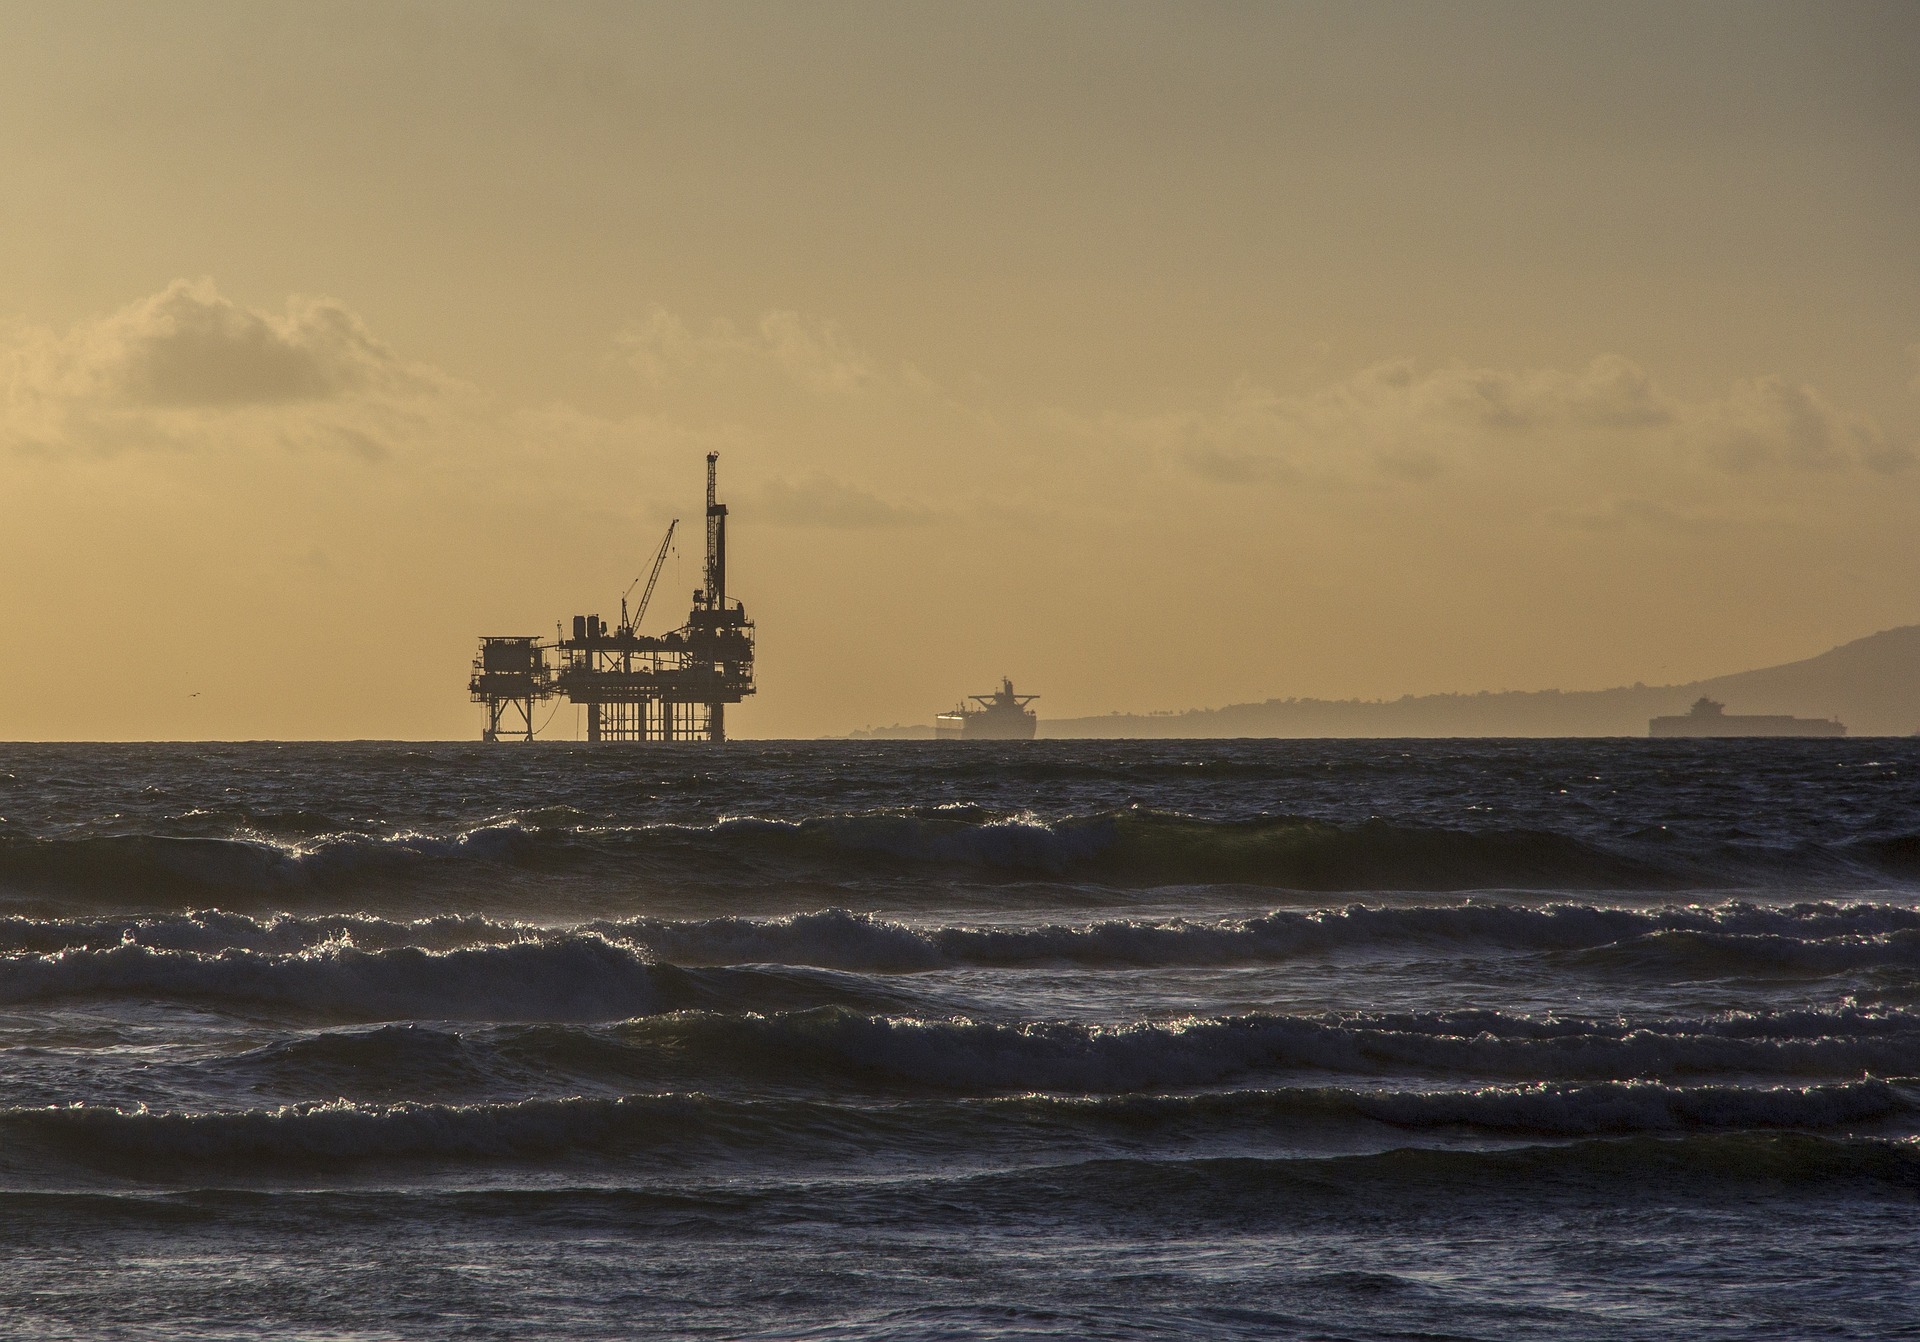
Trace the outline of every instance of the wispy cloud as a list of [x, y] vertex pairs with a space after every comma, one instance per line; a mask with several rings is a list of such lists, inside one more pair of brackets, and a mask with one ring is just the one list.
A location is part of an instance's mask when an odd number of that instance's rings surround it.
[[676, 314], [658, 306], [646, 318], [623, 331], [618, 338], [629, 362], [650, 386], [663, 389], [695, 381], [734, 379], [772, 372], [803, 391], [824, 397], [850, 397], [896, 387], [931, 392], [933, 384], [908, 363], [884, 364], [854, 344], [837, 323], [787, 310], [768, 311], [746, 330], [719, 318], [697, 332]]
[[1590, 533], [1640, 532], [1645, 533], [1698, 533], [1718, 528], [1725, 529], [1749, 520], [1678, 507], [1657, 499], [1629, 495], [1604, 498], [1586, 506], [1548, 509], [1544, 520], [1552, 526]]
[[1142, 415], [1057, 416], [1075, 435], [1158, 454], [1215, 483], [1332, 487], [1376, 482], [1427, 483], [1463, 466], [1499, 458], [1511, 472], [1528, 469], [1522, 448], [1539, 464], [1583, 450], [1629, 444], [1652, 451], [1676, 465], [1699, 464], [1727, 473], [1862, 469], [1890, 473], [1912, 464], [1915, 454], [1867, 416], [1844, 413], [1817, 389], [1772, 376], [1741, 381], [1721, 397], [1690, 401], [1667, 394], [1644, 367], [1616, 355], [1604, 355], [1577, 371], [1456, 366], [1422, 370], [1407, 362], [1382, 363], [1316, 390], [1284, 395], [1244, 382], [1215, 404]]
[[1714, 463], [1731, 472], [1745, 472], [1768, 468], [1827, 471], [1863, 467], [1886, 474], [1913, 465], [1916, 456], [1910, 447], [1895, 442], [1869, 417], [1844, 413], [1813, 387], [1770, 376], [1741, 382], [1723, 399], [1689, 409], [1688, 420], [1694, 438]]
[[937, 519], [934, 511], [917, 505], [888, 501], [863, 488], [816, 472], [796, 481], [770, 480], [758, 490], [753, 503], [759, 515], [776, 526], [860, 529], [923, 526]]

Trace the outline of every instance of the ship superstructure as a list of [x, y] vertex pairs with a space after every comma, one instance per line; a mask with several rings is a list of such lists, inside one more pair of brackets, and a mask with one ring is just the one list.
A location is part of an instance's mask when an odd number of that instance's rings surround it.
[[597, 614], [573, 615], [570, 636], [563, 626], [551, 642], [524, 635], [483, 637], [469, 684], [471, 698], [486, 708], [482, 740], [535, 739], [538, 705], [559, 697], [584, 708], [587, 741], [724, 741], [726, 706], [754, 693], [754, 624], [727, 591], [726, 532], [727, 506], [717, 500], [717, 453], [708, 453], [704, 585], [694, 591], [686, 623], [664, 635], [648, 636], [638, 632], [673, 541], [678, 519], [670, 524], [652, 565], [638, 606], [630, 613], [623, 593], [619, 623], [612, 628]]
[[1037, 729], [1037, 714], [1027, 706], [1040, 696], [1016, 694], [1011, 679], [1003, 677], [1002, 686], [990, 695], [972, 696], [949, 712], [938, 715], [935, 720], [935, 739], [1032, 740]]

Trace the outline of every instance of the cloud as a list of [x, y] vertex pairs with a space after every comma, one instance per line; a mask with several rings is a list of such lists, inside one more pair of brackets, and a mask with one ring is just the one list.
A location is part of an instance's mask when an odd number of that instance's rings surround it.
[[759, 335], [776, 362], [795, 383], [823, 395], [854, 395], [875, 385], [881, 379], [871, 359], [848, 342], [837, 326], [831, 323], [809, 322], [790, 310], [766, 313], [759, 325]]
[[166, 289], [61, 338], [43, 339], [38, 350], [23, 351], [42, 392], [151, 407], [225, 407], [323, 400], [371, 387], [405, 383], [410, 375], [390, 351], [373, 338], [359, 318], [332, 299], [290, 298], [283, 316], [246, 309], [219, 294], [209, 279], [196, 281], [177, 280]]
[[1301, 473], [1278, 455], [1202, 441], [1183, 447], [1179, 454], [1180, 460], [1195, 474], [1218, 483], [1237, 484], [1272, 481], [1298, 482]]
[[1816, 389], [1769, 376], [1740, 382], [1721, 398], [1691, 402], [1667, 394], [1645, 368], [1618, 355], [1602, 355], [1578, 371], [1451, 366], [1423, 371], [1407, 361], [1377, 364], [1324, 387], [1290, 396], [1242, 383], [1217, 405], [1142, 416], [1056, 417], [1079, 436], [1161, 455], [1203, 479], [1224, 484], [1262, 483], [1314, 487], [1427, 483], [1474, 464], [1512, 472], [1527, 469], [1529, 459], [1511, 453], [1523, 448], [1537, 467], [1597, 450], [1645, 449], [1675, 465], [1700, 464], [1723, 473], [1865, 469], [1888, 473], [1913, 463], [1913, 450], [1892, 440], [1870, 417], [1842, 413]]
[[[951, 461], [1022, 450], [992, 411], [982, 387], [970, 384], [967, 395], [952, 394], [904, 359], [866, 349], [835, 321], [784, 309], [767, 311], [746, 327], [722, 320], [694, 324], [658, 306], [616, 336], [619, 355], [644, 387], [641, 412], [688, 431], [730, 438], [790, 480], [820, 468], [851, 479], [894, 480], [936, 469]], [[781, 499], [778, 506], [855, 525], [896, 525], [902, 519], [875, 521], [882, 513], [844, 499], [832, 507], [824, 496], [806, 501]]]
[[1218, 405], [1137, 417], [1066, 418], [1082, 437], [1104, 438], [1171, 455], [1198, 476], [1224, 483], [1267, 482], [1326, 486], [1363, 480], [1421, 483], [1439, 478], [1452, 461], [1488, 443], [1523, 442], [1553, 433], [1638, 433], [1674, 424], [1680, 411], [1642, 367], [1616, 356], [1602, 356], [1581, 371], [1496, 369], [1453, 366], [1423, 372], [1406, 360], [1372, 365], [1341, 381], [1304, 393], [1287, 396], [1244, 382]]
[[775, 525], [840, 529], [861, 529], [921, 526], [935, 520], [935, 513], [919, 506], [889, 502], [862, 488], [816, 472], [796, 482], [775, 479], [760, 487], [754, 504], [758, 516]]
[[1888, 474], [1914, 464], [1912, 448], [1892, 441], [1872, 418], [1842, 413], [1816, 388], [1770, 376], [1739, 382], [1725, 398], [1689, 411], [1690, 432], [1713, 463], [1730, 472], [1743, 473], [1767, 468], [1824, 471], [1861, 467]]
[[1559, 373], [1537, 374], [1565, 417], [1574, 422], [1597, 427], [1623, 429], [1657, 427], [1675, 421], [1676, 405], [1658, 388], [1648, 370], [1617, 355], [1602, 355], [1593, 360], [1582, 373], [1570, 377]]
[[293, 298], [282, 317], [245, 309], [218, 294], [209, 280], [196, 283], [181, 281], [99, 324], [90, 332], [85, 351], [96, 373], [133, 404], [172, 406], [226, 406], [322, 400], [405, 376], [398, 362], [353, 313], [331, 300]]
[[896, 373], [884, 372], [869, 355], [852, 344], [836, 324], [783, 309], [766, 312], [751, 330], [743, 331], [730, 322], [718, 319], [696, 333], [678, 316], [657, 306], [646, 320], [622, 332], [618, 339], [630, 363], [650, 386], [663, 389], [695, 380], [773, 371], [797, 388], [819, 396], [854, 396], [893, 382], [923, 380], [906, 365]]
[[1627, 531], [1664, 532], [1698, 532], [1726, 523], [1727, 519], [1676, 507], [1664, 501], [1637, 496], [1610, 497], [1585, 507], [1547, 509], [1544, 519], [1552, 525], [1580, 531], [1599, 533]]
[[210, 280], [180, 280], [103, 318], [66, 331], [18, 330], [0, 344], [0, 444], [48, 455], [155, 447], [185, 448], [232, 441], [318, 447], [372, 460], [386, 457], [422, 403], [451, 390], [452, 380], [402, 360], [373, 336], [357, 315], [331, 299], [293, 297], [279, 314], [247, 308], [221, 295]]
[[1444, 471], [1444, 463], [1438, 454], [1414, 448], [1380, 451], [1375, 458], [1375, 465], [1385, 475], [1416, 483], [1423, 483], [1437, 478]]
[[1639, 429], [1671, 423], [1676, 409], [1645, 369], [1619, 356], [1603, 355], [1573, 374], [1555, 369], [1513, 370], [1452, 366], [1421, 373], [1406, 361], [1377, 365], [1297, 402], [1297, 414], [1317, 427], [1436, 432], [1470, 429], [1508, 431], [1570, 425], [1606, 429]]

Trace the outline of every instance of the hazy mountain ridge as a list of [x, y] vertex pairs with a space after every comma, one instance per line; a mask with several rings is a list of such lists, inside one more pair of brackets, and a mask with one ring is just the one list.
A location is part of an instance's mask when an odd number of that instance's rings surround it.
[[1652, 716], [1683, 712], [1702, 694], [1726, 703], [1730, 712], [1840, 718], [1853, 736], [1908, 735], [1920, 729], [1920, 624], [1879, 632], [1805, 660], [1678, 685], [1624, 687], [1595, 691], [1515, 691], [1405, 696], [1391, 701], [1283, 699], [1168, 714], [1124, 714], [1039, 721], [1039, 736], [1053, 738], [1134, 737], [1174, 738], [1269, 737], [1646, 736]]

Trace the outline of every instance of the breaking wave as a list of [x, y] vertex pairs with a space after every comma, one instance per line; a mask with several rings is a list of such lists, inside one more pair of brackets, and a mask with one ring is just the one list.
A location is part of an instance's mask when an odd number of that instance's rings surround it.
[[817, 970], [682, 969], [653, 962], [635, 948], [591, 935], [437, 951], [410, 946], [368, 951], [347, 943], [327, 943], [287, 955], [230, 949], [216, 953], [156, 948], [130, 941], [105, 949], [74, 949], [0, 959], [0, 1003], [18, 1004], [62, 999], [123, 997], [214, 1002], [249, 1010], [292, 1011], [341, 1020], [449, 1019], [594, 1021], [699, 1007], [771, 1011], [837, 1001], [883, 1007], [898, 1000], [857, 980]]
[[1904, 1013], [1824, 1012], [1664, 1021], [1638, 1026], [1587, 1021], [1544, 1022], [1492, 1013], [1329, 1019], [1261, 1014], [1114, 1025], [1059, 1021], [1008, 1023], [862, 1015], [839, 1007], [759, 1017], [684, 1016], [622, 1026], [622, 1039], [631, 1047], [717, 1060], [756, 1081], [835, 1078], [970, 1093], [1032, 1091], [1108, 1094], [1227, 1084], [1252, 1076], [1307, 1070], [1352, 1074], [1506, 1077], [1548, 1080], [1609, 1079], [1695, 1075], [1852, 1076], [1920, 1074], [1920, 1018]]
[[215, 953], [232, 950], [287, 954], [333, 944], [350, 944], [364, 951], [411, 947], [432, 951], [537, 940], [537, 930], [528, 924], [464, 914], [402, 920], [357, 913], [304, 916], [285, 913], [259, 916], [210, 908], [189, 912], [109, 917], [45, 918], [0, 915], [0, 954], [45, 954], [74, 949], [107, 949], [130, 943], [153, 949]]
[[229, 838], [140, 834], [45, 838], [0, 834], [0, 888], [27, 893], [85, 892], [123, 896], [166, 897], [324, 891], [426, 877], [439, 868], [468, 869], [485, 864], [540, 867], [559, 857], [554, 840], [566, 831], [543, 831], [515, 823], [483, 827], [447, 839], [408, 832], [386, 836], [338, 834], [291, 842], [248, 831]]
[[1013, 967], [1045, 963], [1138, 967], [1195, 966], [1283, 961], [1299, 955], [1408, 945], [1478, 946], [1522, 950], [1578, 950], [1674, 932], [1746, 939], [1773, 956], [1772, 942], [1814, 946], [1843, 942], [1853, 949], [1839, 956], [1867, 957], [1875, 945], [1898, 957], [1907, 940], [1920, 935], [1920, 909], [1880, 904], [1804, 903], [1786, 907], [1761, 907], [1749, 903], [1642, 910], [1562, 903], [1540, 907], [1478, 901], [1462, 905], [1433, 907], [1356, 906], [1311, 912], [1278, 911], [1258, 918], [1209, 921], [1111, 919], [1078, 926], [924, 928], [840, 909], [774, 919], [630, 920], [592, 924], [593, 929], [646, 947], [664, 960], [687, 964], [775, 962], [868, 971], [916, 971], [958, 966]]
[[[653, 960], [682, 965], [784, 964], [873, 973], [906, 973], [965, 966], [998, 967], [1063, 964], [1091, 967], [1167, 967], [1275, 963], [1298, 956], [1405, 947], [1590, 952], [1629, 964], [1829, 970], [1915, 962], [1920, 955], [1920, 908], [1880, 903], [1805, 902], [1775, 907], [1743, 902], [1644, 909], [1567, 902], [1533, 905], [1478, 900], [1456, 905], [1348, 907], [1219, 920], [1107, 919], [1084, 924], [924, 926], [836, 908], [776, 918], [596, 920], [564, 933], [473, 915], [398, 920], [363, 914], [253, 916], [216, 910], [116, 918], [0, 918], [0, 956], [139, 947], [155, 951], [285, 955], [320, 949], [449, 951], [589, 937], [635, 948]], [[0, 961], [0, 995], [8, 971]]]
[[1312, 891], [1526, 889], [1683, 889], [1775, 884], [1784, 879], [1856, 886], [1912, 877], [1911, 844], [1895, 840], [1777, 849], [1730, 846], [1686, 854], [1655, 842], [1596, 841], [1541, 830], [1448, 828], [1374, 820], [1345, 826], [1297, 816], [1226, 822], [1135, 808], [1053, 820], [938, 807], [786, 819], [731, 817], [703, 825], [600, 826], [509, 819], [453, 835], [340, 833], [290, 841], [246, 831], [227, 838], [119, 835], [55, 838], [0, 834], [0, 888], [19, 893], [238, 900], [409, 886], [530, 872], [582, 877], [637, 877], [695, 882], [744, 877], [836, 880], [934, 867], [985, 877], [1071, 879], [1122, 886], [1241, 884]]
[[1584, 1082], [1707, 1079], [1843, 1080], [1920, 1074], [1920, 1015], [1852, 1009], [1656, 1020], [1636, 1024], [1599, 1020], [1540, 1020], [1491, 1012], [1321, 1017], [1257, 1014], [1109, 1026], [1063, 1021], [1012, 1023], [883, 1015], [830, 1007], [746, 1015], [688, 1010], [602, 1025], [528, 1024], [479, 1033], [416, 1026], [296, 1037], [227, 1059], [218, 1068], [258, 1094], [323, 1076], [332, 1092], [366, 1098], [447, 1076], [459, 1088], [495, 1083], [573, 1091], [664, 1087], [734, 1093], [774, 1090], [890, 1094], [988, 1095], [1031, 1092], [1119, 1095], [1318, 1075], [1421, 1080]]

